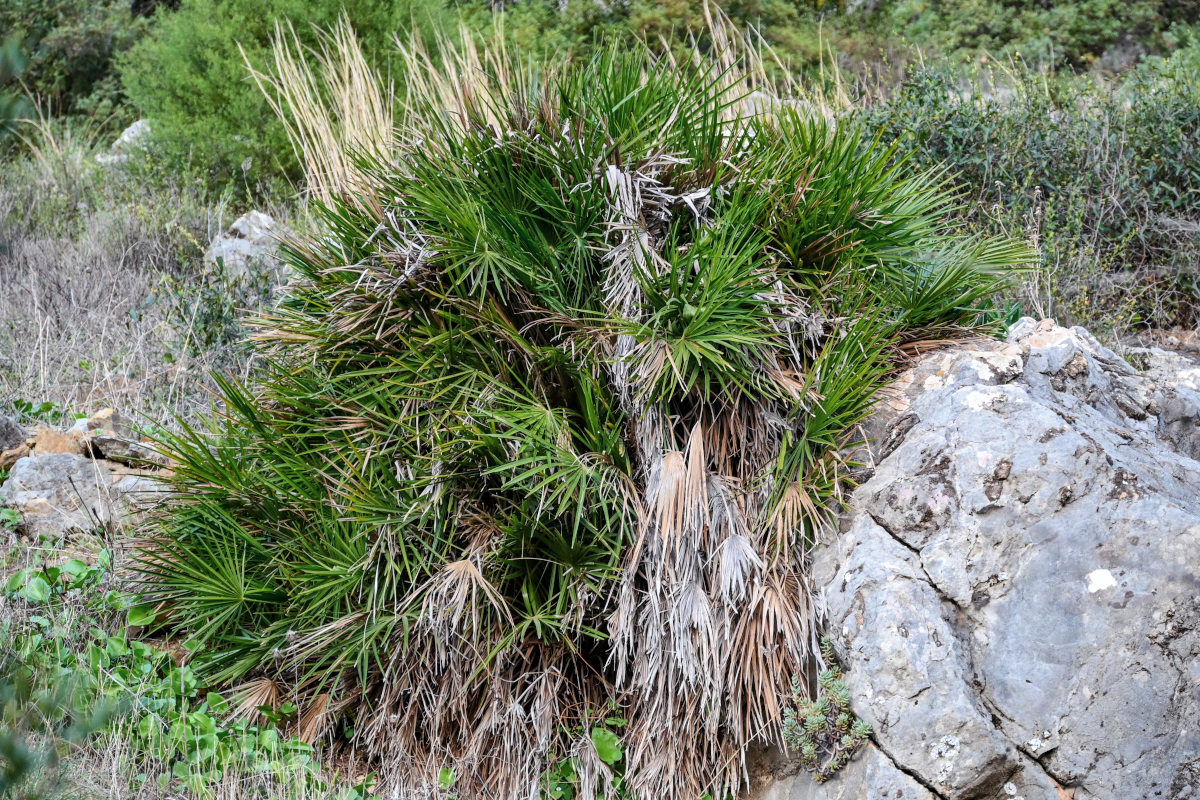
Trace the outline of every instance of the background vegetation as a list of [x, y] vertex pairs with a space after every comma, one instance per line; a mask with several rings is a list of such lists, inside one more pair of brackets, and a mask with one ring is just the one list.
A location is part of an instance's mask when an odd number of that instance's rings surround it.
[[886, 99], [854, 113], [920, 165], [948, 164], [961, 191], [974, 201], [966, 214], [971, 224], [985, 231], [1028, 231], [1041, 248], [1043, 268], [1036, 282], [1027, 285], [1020, 299], [1027, 310], [1092, 327], [1100, 335], [1113, 338], [1148, 328], [1194, 327], [1197, 321], [1197, 266], [1200, 249], [1200, 49], [1191, 38], [1188, 46], [1164, 58], [1146, 58], [1117, 82], [1095, 75], [1045, 74], [1022, 63], [978, 72], [965, 81], [944, 66], [917, 67]]
[[0, 33], [20, 49], [26, 63], [21, 78], [25, 88], [53, 115], [87, 116], [105, 122], [115, 115], [114, 124], [131, 121], [134, 110], [123, 103], [121, 79], [116, 68], [116, 59], [151, 29], [146, 15], [152, 4], [132, 5], [126, 0], [11, 0], [0, 7]]
[[264, 96], [247, 76], [247, 62], [257, 68], [267, 68], [271, 37], [277, 20], [294, 20], [294, 31], [305, 46], [317, 45], [317, 28], [329, 30], [343, 12], [357, 31], [366, 54], [381, 69], [388, 72], [398, 60], [395, 36], [432, 38], [439, 31], [452, 30], [458, 19], [454, 11], [443, 4], [406, 0], [181, 0], [178, 9], [160, 13], [151, 32], [123, 55], [121, 72], [124, 90], [141, 115], [152, 118], [161, 131], [157, 139], [161, 155], [183, 169], [183, 164], [201, 174], [210, 185], [241, 181], [245, 170], [253, 176], [296, 178], [301, 176], [283, 125], [271, 111]]

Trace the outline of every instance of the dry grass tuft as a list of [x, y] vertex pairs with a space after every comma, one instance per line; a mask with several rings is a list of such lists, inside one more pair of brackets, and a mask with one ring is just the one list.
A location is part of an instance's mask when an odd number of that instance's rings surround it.
[[[273, 39], [274, 73], [269, 75], [254, 68], [246, 58], [250, 74], [288, 130], [297, 156], [304, 165], [309, 195], [327, 206], [336, 199], [358, 204], [366, 202], [375, 213], [380, 211], [373, 182], [360, 166], [362, 158], [377, 159], [391, 154], [394, 122], [392, 86], [368, 65], [348, 19], [343, 17], [331, 31], [321, 34], [321, 47], [314, 53], [306, 53], [289, 21], [285, 29], [278, 21]], [[312, 66], [309, 55], [315, 57], [316, 69]]]
[[135, 171], [97, 165], [98, 142], [78, 132], [61, 131], [48, 122], [38, 120], [24, 129], [30, 155], [5, 165], [5, 178], [0, 183], [0, 413], [10, 412], [15, 401], [58, 403], [64, 412], [89, 413], [109, 405], [163, 422], [179, 411], [186, 416], [209, 407], [208, 374], [213, 368], [242, 370], [245, 358], [236, 342], [236, 310], [242, 302], [220, 276], [201, 266], [206, 244], [237, 215], [220, 200], [212, 201], [193, 186], [177, 182], [158, 183]]
[[[721, 73], [721, 85], [727, 89], [736, 88], [746, 96], [736, 109], [737, 113], [762, 113], [778, 109], [785, 97], [788, 105], [802, 105], [808, 110], [829, 119], [855, 108], [850, 92], [849, 82], [842, 73], [836, 58], [830, 50], [827, 60], [823, 53], [817, 81], [801, 82], [756, 29], [739, 29], [716, 4], [703, 0], [705, 33], [711, 44], [702, 49], [693, 35], [692, 59], [697, 66], [711, 63]], [[670, 56], [671, 50], [668, 41], [661, 42], [664, 53]]]

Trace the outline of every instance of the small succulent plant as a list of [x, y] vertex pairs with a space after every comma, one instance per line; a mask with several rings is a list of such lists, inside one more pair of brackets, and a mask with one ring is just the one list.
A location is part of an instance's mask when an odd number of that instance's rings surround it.
[[809, 698], [807, 688], [799, 677], [792, 678], [792, 703], [784, 712], [783, 729], [785, 741], [799, 755], [802, 766], [811, 773], [818, 783], [823, 783], [849, 762], [872, 734], [870, 725], [855, 716], [849, 706], [850, 696], [829, 639], [822, 638], [822, 652], [825, 663], [830, 666], [819, 674], [816, 698]]

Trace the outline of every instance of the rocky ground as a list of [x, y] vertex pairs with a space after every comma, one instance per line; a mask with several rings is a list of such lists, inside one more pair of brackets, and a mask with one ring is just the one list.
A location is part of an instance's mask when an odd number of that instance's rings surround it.
[[1083, 331], [1023, 319], [1005, 342], [980, 342], [928, 356], [899, 380], [871, 424], [873, 475], [857, 491], [839, 532], [815, 557], [816, 582], [825, 586], [829, 630], [846, 670], [854, 711], [874, 727], [873, 743], [831, 782], [820, 785], [778, 763], [754, 793], [761, 800], [826, 800], [855, 798], [1049, 800], [1183, 800], [1200, 794], [1200, 461], [1200, 360], [1152, 347], [1135, 349], [1121, 358]]
[[[110, 407], [81, 420], [66, 430], [38, 423], [29, 430], [8, 417], [0, 416], [0, 476], [8, 474], [0, 489], [0, 504], [20, 512], [23, 532], [35, 541], [60, 542], [71, 531], [94, 529], [131, 519], [156, 501], [159, 485], [152, 479], [163, 467], [162, 460], [144, 443], [127, 418]], [[289, 273], [278, 257], [278, 244], [290, 231], [262, 211], [249, 211], [212, 239], [202, 257], [205, 270], [217, 270], [234, 284], [258, 281], [266, 274], [270, 293], [286, 282]], [[99, 160], [103, 165], [120, 164], [145, 136], [147, 122], [140, 121], [129, 128]], [[63, 359], [79, 355], [69, 350]], [[100, 391], [100, 397], [120, 393]], [[162, 411], [168, 418], [176, 409]], [[87, 353], [88, 359], [97, 360], [95, 354]]]
[[0, 487], [0, 504], [19, 511], [23, 533], [34, 541], [61, 542], [73, 531], [88, 531], [131, 519], [157, 501], [161, 487], [154, 477], [161, 474], [165, 462], [144, 443], [116, 410], [105, 409], [64, 431], [41, 425], [31, 432], [6, 417], [0, 417], [0, 469], [7, 471], [7, 478]]
[[[68, 531], [102, 526], [135, 513], [153, 501], [157, 486], [152, 477], [164, 464], [142, 441], [131, 424], [111, 407], [81, 420], [67, 431], [40, 424], [30, 431], [11, 418], [0, 416], [0, 474], [9, 473], [0, 490], [0, 504], [20, 511], [24, 532], [36, 538], [61, 539]], [[278, 243], [289, 231], [263, 212], [252, 211], [240, 217], [211, 241], [203, 257], [206, 268], [220, 268], [232, 281], [245, 280], [253, 273], [269, 272], [272, 287], [285, 284], [288, 272], [277, 256]], [[128, 129], [113, 147], [111, 159], [118, 159], [135, 145], [145, 124], [141, 121]]]

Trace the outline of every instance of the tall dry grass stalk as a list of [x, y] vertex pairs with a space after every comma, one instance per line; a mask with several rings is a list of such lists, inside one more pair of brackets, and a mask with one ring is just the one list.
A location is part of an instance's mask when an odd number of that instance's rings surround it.
[[[488, 106], [493, 97], [511, 97], [523, 89], [529, 75], [507, 47], [501, 14], [493, 35], [482, 41], [464, 24], [452, 35], [440, 35], [430, 48], [417, 36], [394, 39], [407, 80], [396, 108], [393, 84], [368, 64], [349, 21], [343, 17], [332, 31], [322, 33], [320, 49], [309, 52], [299, 41], [293, 28], [277, 25], [273, 43], [273, 73], [262, 72], [247, 61], [252, 77], [288, 130], [297, 156], [304, 166], [309, 195], [326, 204], [337, 199], [377, 212], [381, 209], [376, 183], [361, 167], [363, 155], [385, 162], [399, 149], [420, 145], [420, 141], [397, 141], [396, 130], [418, 131], [423, 127], [415, 117], [437, 109], [449, 120], [464, 120], [472, 114], [502, 128], [502, 113]], [[756, 30], [739, 30], [719, 7], [704, 0], [705, 30], [694, 34], [691, 60], [718, 72], [721, 89], [736, 89], [742, 100], [730, 106], [729, 115], [769, 113], [782, 105], [801, 105], [829, 120], [853, 108], [847, 83], [832, 55], [822, 62], [819, 82], [801, 82]], [[662, 41], [662, 55], [668, 68], [680, 68], [667, 42]], [[704, 54], [696, 43], [702, 34], [712, 43]]]
[[496, 87], [506, 95], [520, 85], [521, 73], [505, 44], [501, 22], [498, 35], [485, 45], [481, 44], [465, 25], [460, 26], [455, 37], [439, 35], [432, 53], [418, 37], [406, 42], [397, 37], [394, 42], [401, 53], [405, 72], [411, 78], [406, 85], [403, 112], [405, 122], [413, 122], [413, 115], [429, 109], [442, 109], [450, 120], [464, 120], [470, 111], [479, 110], [491, 125], [500, 125], [501, 120], [495, 109], [487, 107], [487, 101]]
[[[742, 101], [734, 106], [733, 113], [767, 113], [781, 104], [799, 105], [830, 120], [855, 108], [847, 81], [831, 51], [827, 54], [823, 51], [817, 81], [802, 81], [755, 28], [739, 29], [718, 6], [705, 0], [703, 6], [705, 29], [699, 33], [707, 36], [711, 47], [701, 48], [696, 34], [692, 36], [691, 58], [696, 67], [711, 65], [719, 71], [721, 87], [743, 95]], [[671, 59], [670, 44], [665, 39], [661, 41], [663, 53]]]
[[309, 195], [325, 205], [339, 199], [379, 213], [380, 208], [372, 180], [360, 166], [363, 159], [386, 159], [391, 153], [394, 133], [393, 86], [368, 64], [348, 19], [343, 16], [331, 31], [322, 33], [318, 50], [309, 52], [300, 42], [290, 21], [285, 28], [277, 21], [273, 42], [273, 74], [258, 70], [241, 51], [254, 80], [288, 130], [297, 156], [304, 166]]

